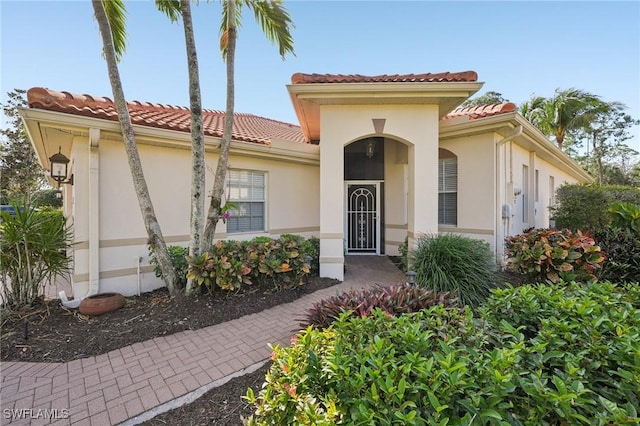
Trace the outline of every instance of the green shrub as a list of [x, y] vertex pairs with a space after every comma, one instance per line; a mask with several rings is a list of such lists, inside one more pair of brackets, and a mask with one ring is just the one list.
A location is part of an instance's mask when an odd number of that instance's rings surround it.
[[620, 201], [614, 203], [608, 210], [612, 217], [612, 226], [624, 230], [633, 234], [637, 237], [640, 237], [640, 205]]
[[369, 316], [376, 307], [390, 315], [396, 315], [406, 313], [416, 312], [428, 307], [440, 304], [446, 307], [452, 307], [457, 305], [457, 300], [448, 293], [435, 293], [424, 288], [407, 284], [394, 284], [396, 285], [382, 286], [378, 285], [368, 289], [353, 290], [325, 299], [315, 304], [306, 311], [306, 321], [300, 325], [304, 327], [309, 325], [320, 328], [326, 328], [332, 323], [344, 312], [349, 312], [354, 316]]
[[187, 256], [186, 259], [189, 266], [187, 278], [192, 280], [199, 286], [204, 286], [209, 293], [213, 293], [218, 288], [231, 291], [240, 290], [243, 286], [253, 284], [250, 278], [251, 268], [249, 265], [247, 253], [247, 243], [233, 240], [219, 240], [214, 245], [209, 252], [206, 252], [194, 258]]
[[309, 261], [311, 271], [310, 274], [314, 276], [319, 276], [319, 265], [320, 243], [320, 239], [317, 237], [311, 237], [305, 240], [304, 240], [301, 246], [301, 251], [304, 256], [306, 256]]
[[408, 246], [408, 239], [406, 236], [403, 242], [398, 248], [400, 256], [400, 270], [405, 273], [408, 271], [408, 257], [409, 253]]
[[579, 184], [566, 184], [556, 190], [556, 206], [551, 208], [551, 214], [555, 221], [555, 227], [559, 229], [567, 228], [573, 230], [601, 229], [609, 226], [611, 219], [608, 209], [617, 201], [629, 202], [635, 204], [640, 204], [640, 188], [633, 187]]
[[422, 236], [417, 241], [415, 249], [410, 250], [410, 266], [416, 273], [416, 284], [436, 292], [449, 292], [456, 295], [462, 304], [474, 306], [482, 302], [496, 284], [496, 265], [492, 251], [486, 242], [454, 234], [442, 234], [434, 236]]
[[[592, 407], [574, 407], [587, 419], [593, 418], [599, 420], [598, 424], [605, 424], [604, 419], [620, 421], [611, 424], [635, 424], [638, 420], [636, 411], [640, 408], [640, 364], [638, 358], [640, 351], [640, 287], [636, 284], [615, 285], [607, 282], [589, 285], [560, 283], [555, 285], [526, 286], [502, 291], [498, 290], [482, 309], [482, 317], [501, 332], [505, 330], [504, 324], [515, 330], [521, 330], [526, 339], [521, 365], [524, 370], [536, 372], [539, 379], [545, 379], [554, 384], [554, 392], [563, 391], [562, 382], [575, 390], [584, 387], [586, 397], [601, 408], [599, 413]], [[540, 398], [546, 397], [536, 386], [535, 381], [523, 388], [526, 392]], [[635, 418], [622, 421], [628, 415]]]
[[303, 283], [303, 277], [311, 272], [310, 264], [311, 258], [305, 250], [311, 253], [315, 246], [311, 243], [305, 245], [305, 241], [302, 237], [286, 234], [277, 239], [273, 239], [266, 237], [257, 237], [250, 241], [219, 240], [210, 250], [195, 258], [187, 257], [188, 269], [187, 278], [193, 279], [197, 285], [204, 286], [210, 293], [218, 289], [239, 291], [246, 285], [270, 285], [276, 287], [299, 285]]
[[32, 196], [31, 205], [35, 208], [41, 209], [47, 207], [57, 209], [63, 207], [62, 197], [59, 197], [60, 194], [57, 189], [44, 189], [36, 191]]
[[61, 212], [57, 210], [49, 210], [41, 212], [36, 211], [25, 205], [14, 205], [15, 214], [0, 212], [0, 277], [2, 281], [2, 288], [0, 292], [0, 297], [4, 306], [18, 308], [28, 305], [32, 305], [39, 297], [43, 295], [45, 286], [55, 280], [57, 276], [69, 276], [72, 266], [72, 259], [68, 257], [66, 251], [71, 245], [71, 233]]
[[526, 233], [512, 236], [506, 238], [505, 249], [507, 257], [507, 269], [517, 273], [524, 274], [536, 281], [542, 281], [549, 280], [553, 282], [577, 280], [592, 280], [596, 278], [595, 273], [602, 267], [605, 257], [600, 248], [591, 237], [583, 234], [579, 231], [574, 232], [567, 230], [552, 230], [534, 229]]
[[[259, 397], [256, 397], [250, 387], [247, 392], [246, 399], [252, 404], [256, 405], [256, 418], [249, 419], [248, 425], [305, 425], [328, 426], [337, 424], [341, 416], [336, 407], [339, 403], [335, 394], [328, 395], [324, 378], [323, 365], [327, 356], [334, 350], [335, 332], [329, 328], [321, 332], [310, 329], [291, 340], [293, 345], [285, 350], [275, 345], [271, 358], [273, 364], [266, 376], [265, 383]], [[318, 395], [327, 395], [323, 404], [314, 397]]]
[[609, 195], [612, 202], [618, 201], [622, 202], [626, 202], [637, 205], [640, 205], [640, 187], [636, 186], [609, 185], [608, 185], [604, 186], [606, 191]]
[[[182, 289], [186, 287], [187, 280], [188, 264], [186, 257], [189, 251], [187, 247], [173, 245], [168, 247], [169, 254], [178, 279], [177, 286]], [[151, 246], [150, 245], [149, 250], [150, 259], [149, 263], [154, 266], [154, 272], [156, 277], [162, 278], [162, 273], [158, 263], [158, 261]]]
[[304, 238], [296, 235], [284, 234], [279, 238], [266, 240], [255, 239], [249, 242], [247, 249], [249, 253], [248, 264], [252, 271], [252, 281], [263, 283], [268, 282], [276, 287], [302, 284], [302, 276], [309, 274], [311, 270], [310, 257], [303, 253]]
[[598, 283], [590, 286], [564, 284], [496, 290], [481, 312], [484, 319], [475, 318], [470, 310], [447, 309], [437, 305], [419, 312], [392, 317], [377, 309], [368, 317], [353, 317], [345, 313], [331, 326], [323, 330], [308, 328], [292, 340], [292, 346], [285, 348], [275, 347], [265, 385], [257, 396], [249, 389], [245, 398], [257, 408], [249, 423], [253, 425], [315, 424], [438, 425], [588, 425], [637, 424], [640, 392], [640, 367], [637, 359], [640, 348], [640, 291], [637, 287]]
[[607, 228], [602, 230], [593, 231], [593, 237], [595, 241], [606, 255], [607, 259], [598, 275], [599, 279], [617, 282], [631, 281], [640, 282], [640, 239], [636, 234], [620, 229]]

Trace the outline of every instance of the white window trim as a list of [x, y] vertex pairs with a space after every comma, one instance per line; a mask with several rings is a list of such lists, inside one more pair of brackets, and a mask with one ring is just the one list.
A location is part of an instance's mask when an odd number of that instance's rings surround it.
[[[269, 228], [268, 223], [268, 172], [264, 170], [234, 168], [232, 168], [228, 169], [225, 181], [225, 187], [227, 191], [227, 202], [235, 203], [252, 202], [263, 202], [263, 227], [259, 230], [237, 231], [230, 231], [227, 224], [226, 230], [227, 234], [232, 235], [261, 234], [267, 233]], [[262, 200], [246, 200], [234, 199], [230, 197], [230, 171], [243, 172], [262, 173], [264, 189], [264, 195]]]

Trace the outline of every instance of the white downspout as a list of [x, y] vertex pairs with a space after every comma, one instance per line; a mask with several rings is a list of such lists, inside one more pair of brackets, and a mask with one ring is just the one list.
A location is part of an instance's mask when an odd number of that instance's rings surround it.
[[[496, 187], [495, 191], [496, 197], [496, 223], [495, 227], [496, 231], [495, 252], [496, 259], [501, 264], [503, 264], [503, 242], [506, 232], [500, 232], [504, 228], [501, 226], [502, 212], [501, 198], [499, 195], [501, 192], [501, 183], [498, 177], [498, 170], [496, 170]], [[508, 142], [510, 142], [521, 135], [523, 131], [523, 125], [518, 125], [513, 132], [496, 142], [496, 155], [495, 164], [497, 169], [499, 169], [500, 161], [500, 148]], [[510, 167], [510, 176], [512, 181], [512, 164]], [[510, 219], [507, 219], [506, 229], [508, 229]], [[502, 175], [506, 175], [506, 170], [502, 170]]]
[[70, 301], [67, 297], [64, 291], [59, 292], [59, 296], [62, 304], [66, 307], [71, 308], [77, 308], [82, 300], [85, 298], [99, 293], [99, 275], [100, 271], [99, 258], [99, 243], [100, 239], [99, 228], [99, 152], [100, 129], [92, 128], [89, 131], [89, 145], [88, 149], [89, 163], [89, 168], [88, 181], [89, 189], [88, 193], [89, 201], [88, 215], [89, 227], [88, 249], [89, 253], [89, 288], [87, 294], [82, 297], [75, 297]]

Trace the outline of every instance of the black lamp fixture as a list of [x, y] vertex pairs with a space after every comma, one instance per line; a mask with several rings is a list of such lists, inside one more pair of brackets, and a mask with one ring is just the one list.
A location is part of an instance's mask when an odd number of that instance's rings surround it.
[[375, 152], [376, 140], [371, 138], [366, 141], [365, 146], [366, 157], [371, 158], [373, 157]]
[[59, 147], [59, 152], [49, 157], [50, 162], [51, 166], [51, 178], [55, 180], [58, 184], [58, 192], [61, 196], [60, 189], [60, 184], [69, 184], [73, 185], [73, 173], [67, 181], [68, 166], [69, 160], [65, 155], [61, 153], [61, 147]]

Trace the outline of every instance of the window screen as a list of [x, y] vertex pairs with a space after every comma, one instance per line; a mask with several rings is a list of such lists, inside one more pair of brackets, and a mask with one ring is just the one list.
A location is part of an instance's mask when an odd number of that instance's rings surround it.
[[438, 223], [446, 225], [457, 225], [457, 157], [449, 158], [439, 159], [438, 198]]
[[227, 233], [235, 233], [257, 231], [261, 232], [265, 230], [265, 173], [257, 171], [237, 170], [230, 170], [228, 173], [228, 191], [229, 201], [235, 203], [238, 207], [229, 210], [230, 216], [227, 220]]

